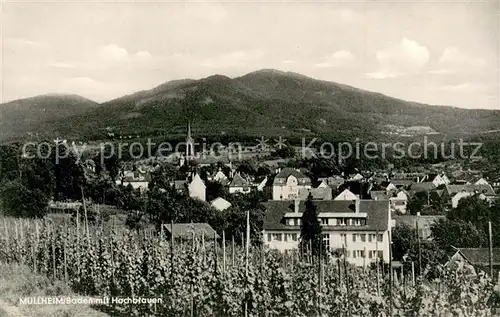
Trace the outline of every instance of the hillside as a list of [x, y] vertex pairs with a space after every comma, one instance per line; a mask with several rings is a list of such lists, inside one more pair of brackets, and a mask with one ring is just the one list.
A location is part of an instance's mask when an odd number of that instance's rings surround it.
[[336, 83], [318, 80], [295, 73], [266, 69], [254, 72], [235, 78], [217, 75], [198, 80], [187, 79], [168, 82], [150, 90], [140, 92], [109, 101], [82, 114], [76, 114], [68, 119], [53, 118], [49, 133], [53, 132], [70, 137], [105, 137], [106, 131], [113, 131], [115, 135], [130, 134], [145, 136], [160, 135], [172, 135], [184, 133], [188, 116], [193, 123], [193, 132], [197, 135], [267, 135], [271, 136], [304, 134], [306, 130], [311, 133], [335, 136], [343, 135], [366, 138], [384, 131], [386, 125], [428, 127], [447, 135], [471, 134], [497, 129], [500, 125], [500, 111], [482, 110], [472, 110], [441, 106], [433, 106], [410, 102]]
[[88, 111], [99, 106], [99, 104], [95, 102], [77, 95], [48, 94], [25, 99], [21, 99], [2, 104], [0, 104], [0, 139], [5, 139], [16, 136], [24, 135], [27, 133], [34, 133], [49, 129], [43, 126], [50, 121], [59, 120], [64, 120], [71, 116], [76, 116]]

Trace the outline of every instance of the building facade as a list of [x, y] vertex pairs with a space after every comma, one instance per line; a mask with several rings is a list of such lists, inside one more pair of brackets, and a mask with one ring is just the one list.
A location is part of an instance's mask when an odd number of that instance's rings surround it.
[[203, 201], [206, 201], [206, 186], [205, 184], [199, 175], [196, 172], [189, 183], [188, 188], [189, 195], [190, 197], [199, 199]]
[[236, 173], [233, 178], [229, 185], [229, 192], [230, 194], [241, 193], [246, 194], [251, 192], [251, 184], [238, 173]]
[[308, 190], [311, 189], [311, 179], [298, 170], [290, 168], [283, 168], [276, 176], [273, 182], [273, 186], [272, 199], [277, 201], [284, 200], [294, 200], [299, 198], [299, 191], [304, 189]]
[[[351, 263], [358, 266], [364, 266], [374, 262], [379, 258], [388, 264], [389, 260], [389, 235], [392, 225], [389, 201], [360, 200], [354, 201], [322, 201], [313, 201], [318, 211], [318, 218], [322, 226], [323, 244], [330, 250], [344, 249], [347, 260]], [[298, 249], [299, 245], [301, 228], [301, 218], [305, 208], [305, 202], [297, 200], [292, 202], [280, 201], [269, 201], [265, 203], [266, 211], [263, 234], [264, 243], [270, 248], [283, 252], [290, 250]]]
[[404, 191], [402, 190], [395, 194], [391, 197], [389, 199], [391, 203], [391, 209], [398, 212], [403, 214], [406, 213], [407, 209], [408, 199], [408, 194]]

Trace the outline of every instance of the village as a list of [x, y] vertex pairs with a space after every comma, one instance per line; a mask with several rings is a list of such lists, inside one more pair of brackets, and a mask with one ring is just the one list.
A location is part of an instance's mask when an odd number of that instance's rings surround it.
[[[221, 213], [232, 207], [229, 197], [239, 197], [244, 200], [246, 196], [259, 195], [263, 211], [262, 228], [258, 238], [267, 248], [284, 253], [296, 252], [300, 249], [302, 219], [308, 199], [316, 205], [317, 219], [320, 224], [323, 245], [328, 251], [342, 250], [347, 261], [356, 266], [367, 267], [379, 260], [401, 268], [402, 258], [395, 260], [391, 247], [394, 231], [404, 226], [416, 232], [418, 241], [429, 241], [433, 239], [432, 228], [438, 221], [446, 219], [446, 215], [466, 199], [477, 199], [492, 207], [498, 197], [497, 193], [500, 188], [500, 180], [486, 176], [479, 170], [464, 169], [458, 164], [452, 164], [450, 168], [444, 169], [442, 164], [430, 165], [427, 171], [407, 172], [390, 167], [385, 171], [359, 171], [346, 175], [342, 174], [313, 178], [307, 169], [290, 167], [286, 165], [299, 150], [293, 149], [287, 158], [269, 158], [272, 148], [257, 151], [251, 148], [245, 151], [248, 158], [253, 156], [259, 167], [252, 170], [247, 160], [233, 161], [225, 157], [215, 159], [207, 156], [201, 157], [195, 150], [194, 139], [188, 126], [185, 153], [176, 153], [175, 159], [167, 163], [172, 168], [184, 170], [185, 179], [170, 179], [166, 183], [180, 195], [185, 195]], [[161, 165], [142, 160], [140, 164], [129, 164], [129, 169], [123, 168], [116, 177], [116, 185], [131, 188], [140, 195], [146, 196], [151, 187], [152, 176]], [[488, 247], [470, 248], [459, 245], [450, 245], [445, 264], [461, 261], [484, 268], [488, 265], [490, 251]], [[191, 221], [184, 223], [176, 223], [164, 229], [189, 238], [192, 233], [199, 234], [206, 230], [215, 232], [208, 223], [198, 223]], [[53, 210], [81, 208], [81, 203], [51, 202], [48, 206]], [[493, 265], [497, 267], [500, 263], [499, 253], [495, 248]], [[223, 195], [215, 197], [210, 187], [216, 186]], [[218, 232], [219, 239], [223, 233]]]

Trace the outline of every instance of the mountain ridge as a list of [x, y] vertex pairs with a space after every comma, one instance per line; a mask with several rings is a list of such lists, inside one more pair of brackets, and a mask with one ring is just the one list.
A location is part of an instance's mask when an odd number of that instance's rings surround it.
[[74, 94], [50, 93], [16, 100], [0, 104], [0, 139], [4, 139], [22, 134], [39, 132], [39, 126], [47, 122], [60, 119], [62, 120], [72, 116], [81, 114], [93, 108], [97, 108], [100, 104], [87, 98]]
[[197, 124], [196, 129], [203, 134], [255, 134], [259, 132], [292, 134], [309, 129], [313, 134], [326, 134], [339, 135], [343, 133], [366, 136], [380, 132], [383, 127], [390, 124], [406, 126], [427, 126], [446, 134], [467, 134], [493, 130], [500, 126], [500, 110], [468, 109], [439, 105], [429, 105], [400, 99], [338, 83], [315, 79], [301, 74], [271, 69], [262, 69], [233, 78], [217, 74], [199, 79], [184, 79], [168, 81], [152, 88], [127, 95], [93, 106], [89, 106], [83, 111], [62, 118], [58, 117], [47, 120], [53, 127], [56, 134], [84, 137], [108, 128], [119, 134], [164, 135], [182, 133], [188, 118]]

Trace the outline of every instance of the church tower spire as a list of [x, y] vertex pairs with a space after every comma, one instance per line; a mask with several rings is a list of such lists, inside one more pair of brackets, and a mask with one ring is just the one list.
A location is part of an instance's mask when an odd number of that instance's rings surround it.
[[194, 152], [194, 142], [192, 137], [191, 132], [190, 120], [188, 120], [188, 128], [186, 140], [186, 151], [185, 156], [188, 161], [194, 158], [195, 153]]

